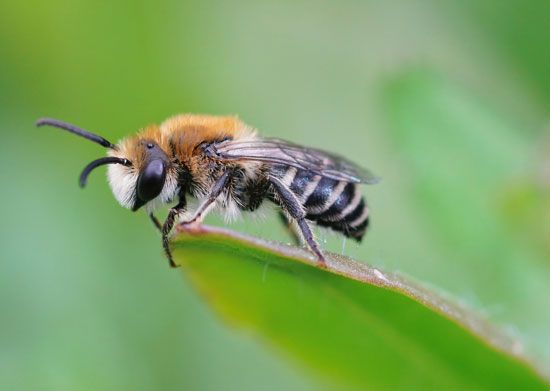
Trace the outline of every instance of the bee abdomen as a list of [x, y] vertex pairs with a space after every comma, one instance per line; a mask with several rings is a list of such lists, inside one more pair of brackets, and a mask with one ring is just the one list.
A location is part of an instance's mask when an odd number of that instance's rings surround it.
[[323, 177], [304, 170], [288, 167], [281, 177], [282, 182], [300, 199], [306, 213], [306, 218], [315, 222], [319, 225], [330, 228], [356, 240], [360, 241], [364, 235], [369, 224], [368, 207], [356, 184]]

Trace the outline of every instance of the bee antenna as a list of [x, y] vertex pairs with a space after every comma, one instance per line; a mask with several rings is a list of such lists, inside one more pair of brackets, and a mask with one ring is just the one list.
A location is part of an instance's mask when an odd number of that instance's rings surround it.
[[63, 129], [80, 136], [97, 143], [105, 147], [115, 150], [118, 148], [113, 144], [104, 138], [66, 122], [50, 118], [40, 118], [35, 123], [38, 127], [46, 125]]
[[127, 166], [131, 166], [132, 164], [128, 159], [116, 157], [104, 157], [93, 161], [86, 166], [83, 170], [80, 176], [79, 181], [80, 187], [84, 188], [86, 184], [87, 178], [92, 170], [102, 165], [111, 164], [121, 164]]

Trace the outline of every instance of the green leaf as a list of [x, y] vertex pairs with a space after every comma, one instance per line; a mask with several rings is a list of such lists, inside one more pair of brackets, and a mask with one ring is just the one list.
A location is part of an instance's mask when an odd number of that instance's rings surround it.
[[441, 256], [425, 263], [423, 275], [427, 275], [426, 268], [434, 269], [432, 283], [450, 290], [489, 314], [494, 322], [513, 327], [523, 336], [527, 351], [533, 352], [546, 367], [550, 367], [550, 314], [548, 303], [550, 295], [550, 280], [549, 255], [545, 250], [548, 239], [544, 237], [549, 192], [544, 184], [544, 160], [537, 152], [543, 140], [520, 126], [510, 114], [495, 107], [462, 84], [437, 71], [419, 68], [399, 74], [384, 86], [384, 104], [389, 132], [402, 164], [398, 177], [386, 179], [403, 185], [407, 203], [412, 205], [418, 216], [417, 225], [425, 229], [424, 234]]
[[331, 379], [335, 384], [352, 388], [393, 388], [406, 389], [423, 387], [453, 389], [490, 388], [495, 389], [510, 388], [549, 389], [541, 374], [521, 353], [521, 343], [508, 338], [476, 315], [400, 276], [389, 274], [341, 256], [329, 255], [327, 269], [319, 268], [311, 254], [304, 250], [248, 237], [222, 229], [203, 226], [188, 229], [173, 239], [174, 258], [181, 264], [184, 275], [224, 320], [249, 330], [296, 358], [323, 379]]

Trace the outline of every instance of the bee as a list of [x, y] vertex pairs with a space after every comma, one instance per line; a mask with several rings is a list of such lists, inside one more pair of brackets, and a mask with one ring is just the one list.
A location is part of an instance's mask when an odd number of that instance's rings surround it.
[[[325, 266], [325, 258], [312, 233], [311, 224], [329, 228], [360, 243], [369, 224], [369, 209], [357, 185], [375, 183], [379, 178], [343, 157], [321, 150], [305, 147], [279, 139], [258, 137], [256, 130], [233, 116], [219, 116], [184, 114], [169, 118], [159, 125], [149, 125], [137, 133], [114, 144], [102, 137], [71, 124], [54, 119], [42, 118], [36, 122], [37, 127], [46, 125], [62, 129], [87, 139], [107, 148], [107, 156], [93, 161], [84, 168], [80, 176], [80, 186], [84, 187], [90, 172], [101, 165], [108, 165], [108, 181], [115, 198], [124, 207], [134, 211], [144, 208], [162, 237], [162, 245], [171, 266], [178, 266], [173, 260], [169, 244], [169, 235], [175, 224], [200, 224], [209, 212], [217, 207], [232, 217], [242, 211], [256, 211], [265, 199], [279, 206], [281, 215], [289, 225], [295, 228], [293, 235], [300, 235], [317, 258], [320, 266]], [[187, 213], [187, 197], [199, 199], [199, 205], [186, 221], [180, 221], [182, 216]], [[164, 204], [172, 205], [163, 224], [153, 214]]]

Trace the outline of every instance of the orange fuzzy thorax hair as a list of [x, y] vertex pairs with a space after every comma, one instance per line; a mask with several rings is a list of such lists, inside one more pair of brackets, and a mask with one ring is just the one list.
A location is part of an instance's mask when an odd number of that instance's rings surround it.
[[187, 114], [182, 114], [167, 119], [160, 125], [150, 125], [139, 131], [136, 135], [124, 139], [118, 144], [119, 149], [110, 155], [129, 158], [135, 167], [140, 167], [144, 162], [145, 156], [143, 144], [153, 140], [170, 156], [174, 152], [179, 161], [189, 161], [196, 153], [196, 147], [203, 142], [218, 141], [226, 138], [237, 139], [245, 137], [254, 137], [255, 130], [233, 116], [218, 116]]
[[181, 157], [186, 157], [193, 154], [196, 146], [203, 142], [216, 141], [226, 138], [237, 139], [252, 135], [254, 130], [234, 116], [216, 116], [187, 114], [183, 114], [166, 119], [160, 126], [160, 130], [163, 138], [171, 140], [172, 144], [176, 146], [176, 154]]

